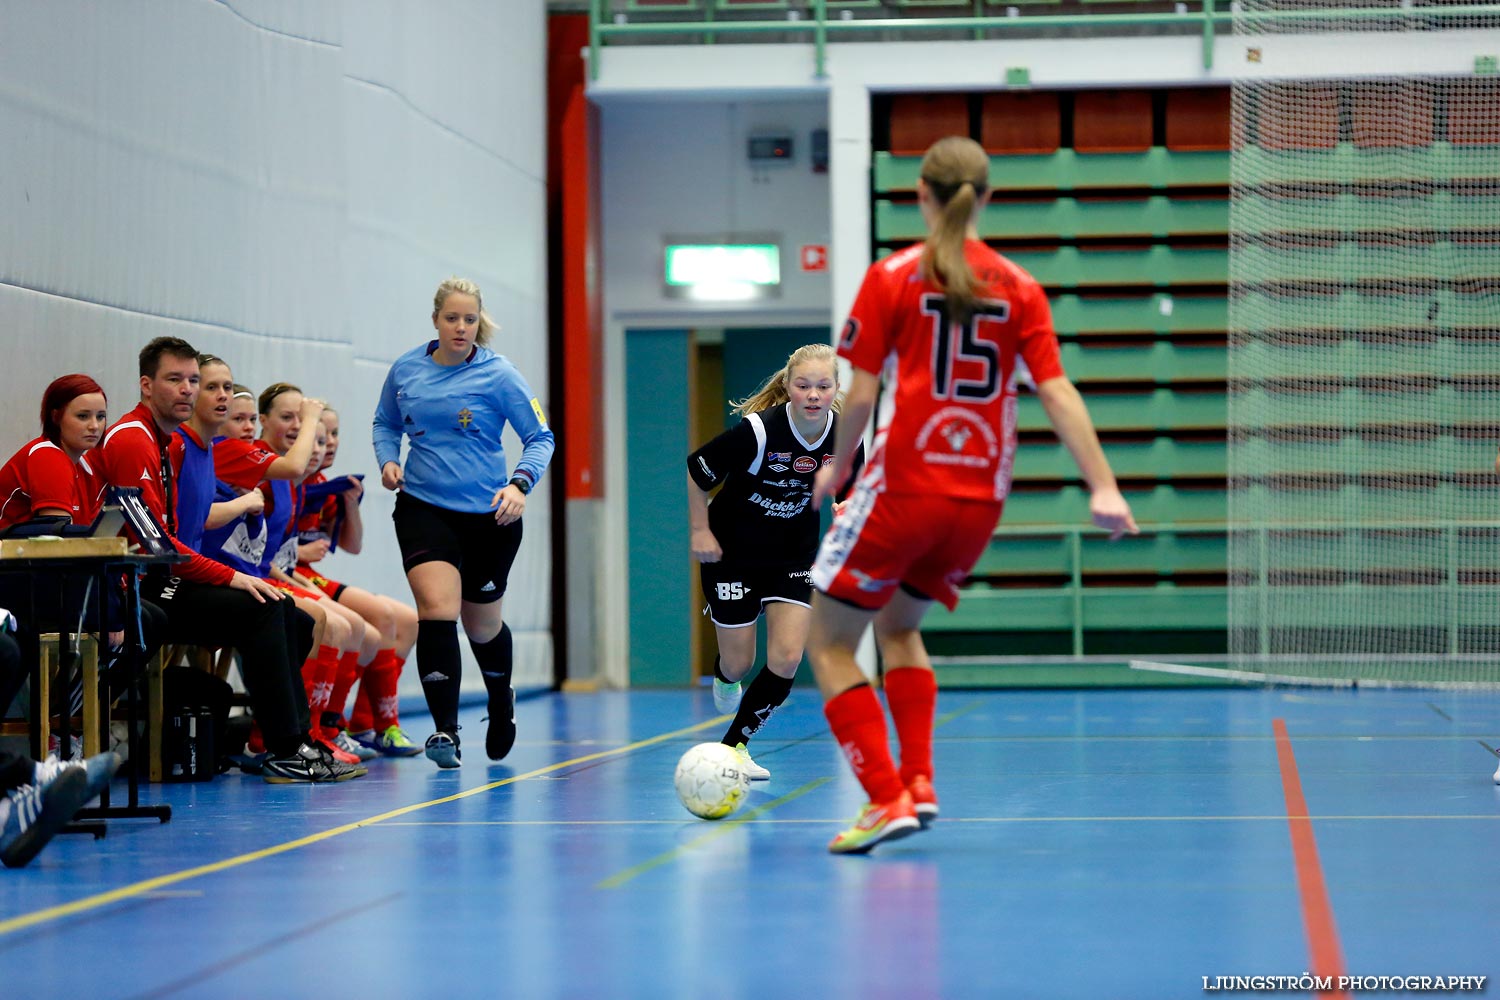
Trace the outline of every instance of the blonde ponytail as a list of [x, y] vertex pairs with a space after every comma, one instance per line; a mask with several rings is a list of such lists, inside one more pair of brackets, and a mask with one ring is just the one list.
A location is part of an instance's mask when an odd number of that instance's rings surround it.
[[977, 143], [965, 137], [949, 136], [933, 144], [925, 154], [919, 174], [942, 212], [925, 243], [921, 263], [923, 277], [944, 291], [953, 318], [967, 317], [972, 311], [977, 292], [975, 276], [967, 261], [964, 251], [967, 234], [978, 199], [987, 191], [989, 157]]

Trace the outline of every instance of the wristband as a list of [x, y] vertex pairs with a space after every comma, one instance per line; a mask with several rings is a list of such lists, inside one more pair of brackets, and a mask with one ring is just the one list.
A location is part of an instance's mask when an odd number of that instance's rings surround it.
[[510, 479], [508, 485], [515, 486], [523, 495], [528, 495], [532, 488], [530, 482], [524, 477], [518, 475]]

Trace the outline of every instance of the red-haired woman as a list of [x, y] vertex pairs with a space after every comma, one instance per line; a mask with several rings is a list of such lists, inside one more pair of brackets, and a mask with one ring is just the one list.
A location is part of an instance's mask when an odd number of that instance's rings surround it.
[[[40, 519], [68, 520], [80, 524], [91, 523], [97, 514], [105, 483], [88, 461], [87, 453], [100, 442], [107, 423], [105, 392], [93, 378], [76, 372], [54, 380], [43, 393], [40, 409], [41, 435], [21, 447], [0, 470], [0, 535], [17, 526]], [[53, 579], [8, 575], [0, 580], [0, 604], [19, 614], [22, 642], [31, 647], [40, 631], [55, 631], [76, 614], [85, 594], [71, 583], [65, 596]], [[143, 663], [159, 644], [165, 622], [163, 613], [149, 602], [141, 601], [141, 625], [147, 648]], [[117, 659], [123, 639], [115, 593], [110, 595], [110, 654], [106, 657], [107, 671]], [[86, 626], [97, 627], [96, 608], [91, 600], [84, 609]], [[81, 708], [81, 677], [71, 687], [74, 713]]]
[[43, 394], [40, 412], [42, 434], [19, 449], [0, 470], [0, 534], [32, 519], [44, 517], [64, 517], [76, 523], [90, 523], [97, 512], [101, 487], [84, 455], [99, 442], [106, 425], [106, 396], [96, 380], [84, 374], [69, 374], [52, 381]]

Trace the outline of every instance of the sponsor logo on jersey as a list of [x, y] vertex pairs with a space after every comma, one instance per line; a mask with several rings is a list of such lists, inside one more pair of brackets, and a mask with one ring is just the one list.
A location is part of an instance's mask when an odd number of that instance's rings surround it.
[[821, 460], [822, 467], [829, 467], [835, 465], [836, 461], [836, 456], [829, 454], [825, 454]]
[[796, 516], [807, 506], [807, 495], [801, 496], [794, 500], [776, 500], [762, 496], [757, 492], [753, 492], [748, 499], [750, 503], [761, 507], [766, 515], [772, 517], [788, 518]]
[[788, 470], [789, 466], [778, 462], [770, 465], [768, 467], [771, 471], [779, 474]]
[[790, 451], [782, 452], [776, 452], [772, 451], [767, 453], [766, 459], [769, 462], [791, 463], [792, 459], [792, 455]]
[[814, 471], [818, 466], [817, 461], [811, 457], [806, 455], [797, 457], [792, 466], [794, 470], [800, 473], [806, 473]]

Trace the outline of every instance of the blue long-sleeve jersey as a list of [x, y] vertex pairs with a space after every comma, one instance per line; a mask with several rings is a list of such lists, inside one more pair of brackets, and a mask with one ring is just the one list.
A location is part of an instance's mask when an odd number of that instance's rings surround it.
[[402, 435], [410, 442], [402, 491], [433, 505], [460, 512], [481, 513], [491, 510], [492, 496], [510, 480], [500, 434], [509, 422], [525, 445], [514, 472], [535, 484], [545, 471], [554, 451], [554, 439], [540, 405], [522, 376], [507, 359], [479, 346], [465, 363], [445, 368], [430, 357], [438, 345], [435, 340], [401, 355], [392, 365], [384, 384], [372, 427], [378, 467], [399, 461]]

